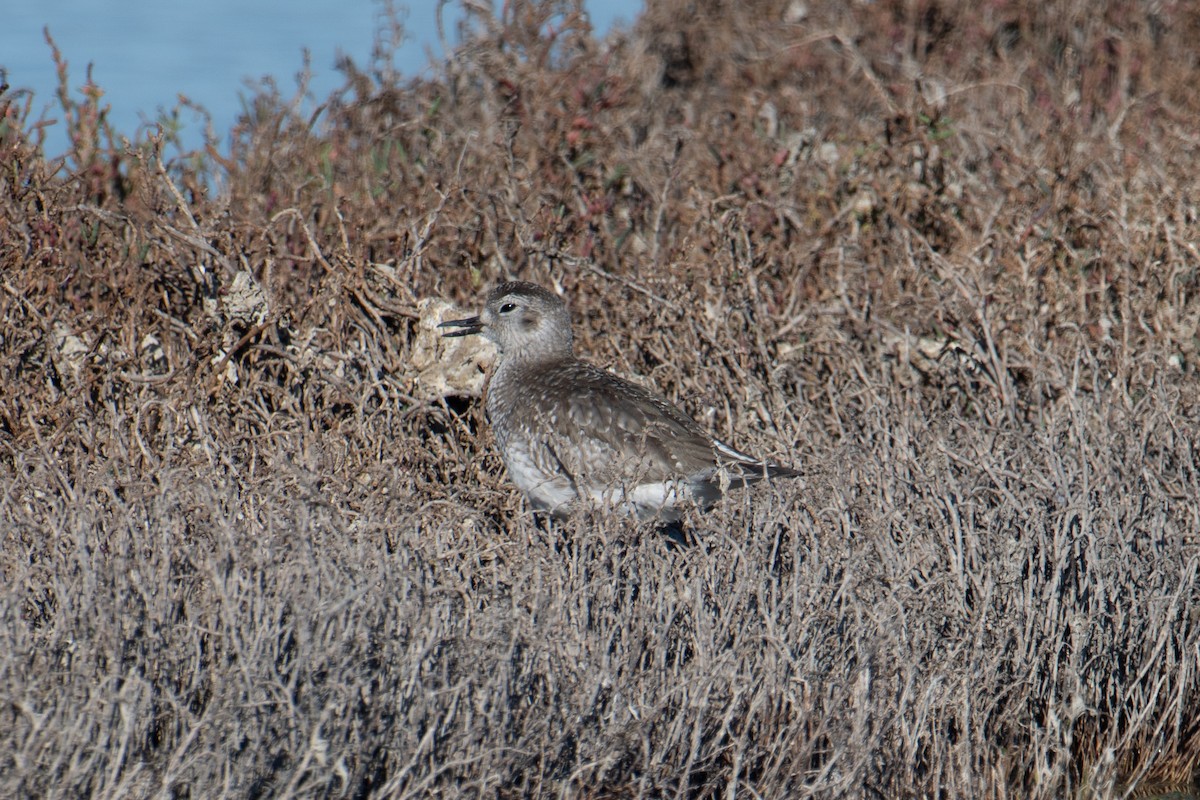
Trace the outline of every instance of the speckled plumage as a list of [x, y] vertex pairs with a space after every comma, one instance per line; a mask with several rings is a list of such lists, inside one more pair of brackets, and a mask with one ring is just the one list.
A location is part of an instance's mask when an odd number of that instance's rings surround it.
[[707, 509], [721, 496], [725, 488], [747, 484], [766, 477], [797, 475], [795, 470], [755, 459], [712, 438], [696, 422], [659, 395], [574, 357], [569, 311], [562, 299], [536, 284], [510, 281], [493, 289], [480, 316], [441, 323], [454, 329], [447, 336], [481, 333], [498, 345], [499, 357], [488, 390], [486, 410], [509, 475], [536, 508], [560, 517], [567, 517], [580, 500], [622, 506], [642, 518], [677, 519], [684, 504], [692, 501]]

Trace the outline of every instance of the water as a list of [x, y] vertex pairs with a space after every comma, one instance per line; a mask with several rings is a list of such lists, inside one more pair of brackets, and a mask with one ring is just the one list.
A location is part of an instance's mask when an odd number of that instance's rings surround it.
[[[35, 116], [44, 109], [51, 118], [62, 116], [55, 95], [58, 80], [43, 28], [47, 27], [70, 66], [69, 87], [77, 100], [91, 62], [93, 81], [105, 91], [103, 102], [111, 106], [109, 119], [119, 133], [131, 137], [141, 125], [151, 125], [183, 95], [212, 113], [215, 132], [224, 138], [252, 91], [245, 84], [272, 75], [286, 98], [296, 88], [294, 77], [302, 67], [302, 49], [308, 47], [312, 57], [311, 94], [321, 99], [343, 82], [334, 68], [338, 52], [348, 55], [361, 67], [367, 66], [382, 5], [376, 0], [296, 0], [287, 4], [268, 0], [123, 0], [117, 4], [106, 0], [29, 0], [7, 3], [0, 28], [0, 68], [11, 87], [33, 91]], [[395, 65], [404, 75], [416, 75], [429, 66], [428, 50], [441, 57], [436, 30], [436, 0], [413, 0], [406, 9], [398, 2], [409, 38], [396, 55]], [[598, 35], [618, 24], [631, 22], [641, 8], [641, 0], [589, 0], [586, 5]], [[182, 138], [186, 147], [198, 147], [204, 139], [200, 117], [184, 112]], [[46, 153], [51, 156], [65, 151], [68, 142], [62, 123], [47, 130]], [[459, 8], [451, 2], [444, 11], [447, 35], [452, 35]]]

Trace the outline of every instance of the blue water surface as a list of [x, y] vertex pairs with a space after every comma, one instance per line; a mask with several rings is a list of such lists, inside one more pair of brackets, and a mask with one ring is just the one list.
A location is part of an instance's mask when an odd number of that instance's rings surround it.
[[[48, 117], [62, 117], [56, 98], [57, 79], [51, 53], [42, 31], [47, 27], [70, 66], [69, 87], [77, 100], [90, 62], [93, 81], [104, 91], [103, 102], [112, 106], [108, 118], [118, 132], [131, 138], [141, 125], [151, 125], [183, 95], [211, 112], [215, 132], [223, 143], [251, 92], [246, 83], [273, 76], [285, 98], [294, 93], [304, 47], [311, 52], [313, 77], [309, 91], [321, 99], [343, 82], [334, 68], [339, 52], [349, 56], [362, 68], [369, 66], [371, 51], [383, 6], [379, 0], [295, 0], [285, 3], [274, 0], [43, 0], [7, 3], [0, 28], [0, 70], [11, 91], [32, 90], [35, 116], [45, 109]], [[416, 75], [428, 68], [430, 56], [441, 58], [436, 25], [437, 0], [397, 3], [408, 37], [393, 62], [404, 75]], [[641, 9], [641, 0], [590, 0], [585, 4], [598, 35], [618, 24], [630, 24]], [[199, 147], [203, 140], [202, 122], [196, 114], [184, 112], [181, 138], [186, 148]], [[47, 129], [46, 154], [54, 156], [67, 150], [66, 133], [61, 123]], [[443, 12], [447, 36], [452, 36], [460, 11], [456, 3], [448, 3]]]

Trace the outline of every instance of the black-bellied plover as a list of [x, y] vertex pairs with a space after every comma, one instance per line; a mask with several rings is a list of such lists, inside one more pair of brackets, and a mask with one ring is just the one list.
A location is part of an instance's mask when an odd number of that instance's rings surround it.
[[749, 456], [708, 435], [694, 420], [659, 395], [575, 357], [570, 316], [565, 301], [548, 290], [528, 282], [506, 282], [491, 290], [481, 315], [442, 323], [440, 327], [453, 329], [444, 336], [484, 335], [498, 346], [499, 354], [487, 392], [486, 412], [511, 479], [525, 493], [535, 508], [559, 518], [567, 517], [581, 501], [617, 506], [633, 512], [640, 518], [675, 522], [689, 501], [707, 509], [729, 488], [749, 484], [764, 478], [798, 476], [796, 470]]

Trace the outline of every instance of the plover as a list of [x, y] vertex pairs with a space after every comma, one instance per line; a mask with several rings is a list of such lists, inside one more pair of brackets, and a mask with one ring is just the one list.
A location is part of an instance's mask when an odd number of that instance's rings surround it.
[[511, 479], [527, 496], [534, 508], [564, 519], [583, 502], [617, 506], [646, 519], [676, 522], [689, 501], [707, 510], [728, 488], [750, 484], [764, 478], [797, 476], [796, 470], [747, 455], [710, 436], [697, 422], [661, 396], [575, 357], [570, 315], [564, 301], [554, 293], [529, 282], [505, 282], [490, 292], [481, 315], [440, 323], [447, 337], [481, 334], [496, 343], [499, 353], [487, 392], [486, 413]]

